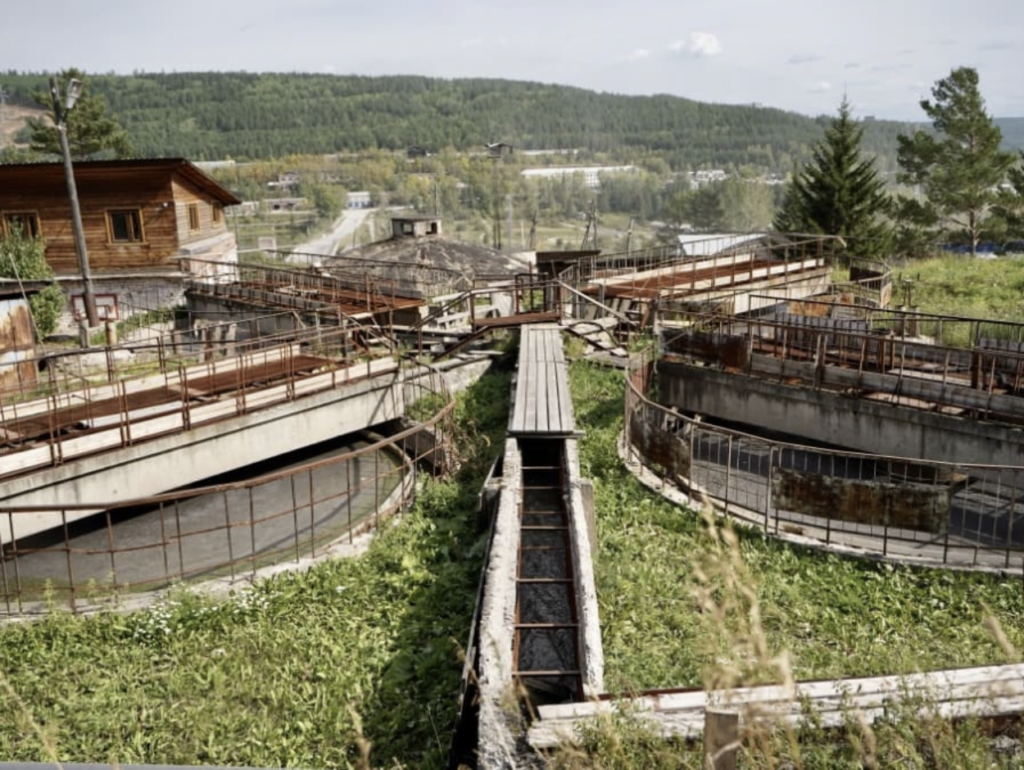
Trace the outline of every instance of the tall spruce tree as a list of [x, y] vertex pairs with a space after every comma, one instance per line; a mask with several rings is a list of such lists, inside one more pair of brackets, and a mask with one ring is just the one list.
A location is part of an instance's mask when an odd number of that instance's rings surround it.
[[[56, 77], [62, 91], [72, 79], [82, 80], [84, 87], [83, 94], [65, 116], [69, 148], [74, 160], [85, 160], [98, 156], [129, 157], [133, 152], [126, 132], [115, 119], [107, 115], [107, 104], [103, 97], [89, 91], [85, 74], [80, 70], [71, 67]], [[39, 92], [32, 95], [36, 102], [50, 112], [50, 120], [28, 118], [27, 123], [31, 131], [31, 150], [37, 153], [59, 156], [60, 150], [52, 99], [50, 92]]]
[[789, 184], [783, 205], [774, 222], [775, 230], [842, 236], [847, 243], [847, 254], [859, 256], [877, 257], [887, 254], [892, 247], [893, 231], [886, 218], [891, 208], [891, 201], [871, 159], [863, 158], [860, 149], [864, 129], [853, 120], [849, 102], [844, 96], [837, 113], [826, 129], [825, 138], [814, 147], [811, 162], [798, 171]]
[[904, 200], [900, 217], [924, 227], [933, 226], [936, 234], [944, 238], [967, 245], [974, 256], [990, 224], [1000, 224], [1000, 218], [993, 215], [993, 207], [998, 201], [998, 189], [1014, 162], [1014, 155], [1000, 150], [1001, 133], [985, 110], [976, 69], [964, 67], [953, 70], [949, 76], [938, 81], [931, 91], [935, 101], [923, 100], [919, 104], [933, 122], [934, 132], [919, 130], [910, 136], [898, 135], [898, 158], [901, 182], [917, 186], [923, 194], [923, 200]]

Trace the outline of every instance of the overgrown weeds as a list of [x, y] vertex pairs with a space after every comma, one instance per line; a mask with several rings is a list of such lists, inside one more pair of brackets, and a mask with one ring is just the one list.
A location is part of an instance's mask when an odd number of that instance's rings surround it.
[[[220, 601], [181, 588], [147, 612], [76, 618], [57, 610], [38, 623], [0, 627], [0, 667], [10, 688], [0, 689], [0, 755], [8, 760], [51, 761], [50, 743], [61, 761], [297, 767], [380, 766], [438, 767], [444, 764], [461, 674], [458, 645], [468, 631], [484, 547], [476, 522], [477, 491], [501, 441], [510, 377], [500, 375], [483, 380], [460, 398], [457, 411], [466, 457], [457, 479], [428, 481], [412, 510], [381, 532], [363, 557], [321, 563], [305, 572], [280, 575]], [[24, 729], [28, 719], [39, 725], [42, 732]]]
[[[802, 550], [742, 527], [726, 527], [713, 516], [677, 507], [641, 485], [622, 467], [614, 446], [622, 427], [622, 374], [580, 362], [572, 365], [571, 376], [578, 425], [587, 432], [580, 445], [583, 473], [594, 478], [599, 538], [596, 574], [605, 658], [605, 689], [626, 694], [649, 689], [692, 686], [726, 687], [747, 684], [890, 674], [1007, 662], [1024, 641], [1024, 605], [1019, 580], [986, 575], [912, 569]], [[809, 728], [749, 734], [743, 762], [750, 767], [959, 767], [992, 766], [991, 746], [976, 722], [949, 725], [936, 746], [929, 745], [936, 726], [909, 706], [873, 728], [851, 716], [845, 734]], [[665, 759], [663, 746], [654, 751], [634, 725], [596, 724], [564, 758], [567, 766], [584, 766], [582, 756], [595, 766], [701, 767], [700, 750], [679, 747]], [[628, 746], [629, 762], [604, 761], [607, 746]]]

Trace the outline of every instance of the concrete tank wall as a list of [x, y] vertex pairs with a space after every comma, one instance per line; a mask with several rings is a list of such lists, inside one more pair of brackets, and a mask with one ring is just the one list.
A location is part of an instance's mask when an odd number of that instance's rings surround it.
[[960, 463], [1024, 466], [1024, 429], [956, 416], [848, 397], [836, 392], [810, 389], [679, 362], [661, 361], [658, 365], [659, 403], [682, 411], [697, 413], [874, 454]]

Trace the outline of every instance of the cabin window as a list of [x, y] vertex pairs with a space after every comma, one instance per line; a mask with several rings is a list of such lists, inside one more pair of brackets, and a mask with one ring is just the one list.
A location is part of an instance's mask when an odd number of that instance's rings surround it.
[[107, 215], [110, 241], [116, 243], [135, 243], [144, 241], [141, 213], [140, 209], [122, 209], [120, 210], [108, 210]]
[[219, 203], [214, 203], [212, 207], [212, 220], [214, 224], [220, 224], [223, 220], [223, 206]]
[[193, 232], [200, 230], [200, 217], [199, 206], [196, 202], [188, 205], [187, 209], [188, 215], [188, 222], [189, 230]]
[[4, 214], [3, 218], [5, 226], [6, 232], [10, 234], [19, 231], [25, 236], [33, 238], [39, 237], [40, 233], [39, 220], [36, 212], [9, 212]]

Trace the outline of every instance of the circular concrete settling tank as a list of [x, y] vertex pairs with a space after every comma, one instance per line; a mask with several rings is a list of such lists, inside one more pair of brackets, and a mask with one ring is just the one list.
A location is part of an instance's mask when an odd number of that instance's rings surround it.
[[3, 562], [8, 595], [17, 592], [30, 599], [48, 584], [59, 591], [73, 585], [79, 593], [91, 583], [142, 590], [155, 588], [176, 580], [248, 573], [255, 567], [315, 554], [316, 550], [365, 523], [382, 507], [403, 480], [403, 458], [392, 448], [367, 449], [372, 445], [357, 436], [347, 436], [202, 482], [165, 500], [112, 510], [5, 546]]

